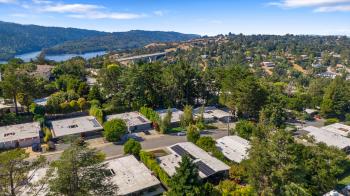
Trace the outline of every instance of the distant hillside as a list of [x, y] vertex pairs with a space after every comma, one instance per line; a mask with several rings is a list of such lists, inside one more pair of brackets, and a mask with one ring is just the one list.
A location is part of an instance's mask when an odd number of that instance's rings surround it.
[[183, 41], [199, 37], [198, 35], [184, 34], [173, 32], [147, 31], [134, 31], [110, 33], [88, 30], [71, 28], [51, 27], [46, 27], [34, 25], [22, 25], [13, 23], [3, 22], [0, 21], [0, 60], [6, 60], [13, 57], [17, 54], [43, 50], [47, 54], [76, 53], [81, 53], [105, 50], [131, 49], [143, 46], [153, 42]]
[[38, 51], [44, 48], [51, 47], [60, 43], [67, 41], [78, 40], [84, 38], [90, 37], [107, 35], [107, 33], [103, 32], [70, 28], [50, 27], [45, 27], [34, 25], [22, 25], [13, 23], [3, 22], [0, 21], [0, 59], [5, 60], [12, 57], [16, 54]]
[[148, 31], [147, 31], [133, 30], [134, 31], [122, 32], [118, 32], [102, 36], [91, 37], [80, 40], [72, 41], [68, 41], [62, 44], [59, 44], [53, 47], [45, 49], [44, 52], [48, 54], [77, 53], [77, 54], [82, 53], [98, 51], [110, 51], [124, 49], [133, 49], [137, 48], [142, 47], [151, 43], [158, 42], [164, 42], [183, 41], [192, 39], [200, 37], [198, 35], [188, 34], [183, 34], [175, 32]]

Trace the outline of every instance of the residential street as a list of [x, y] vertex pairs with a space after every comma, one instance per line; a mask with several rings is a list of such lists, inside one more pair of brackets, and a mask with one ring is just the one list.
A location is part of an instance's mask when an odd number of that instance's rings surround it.
[[[187, 141], [186, 136], [168, 135], [159, 135], [149, 138], [146, 137], [141, 143], [143, 149], [148, 150], [152, 149], [161, 148], [172, 145], [179, 142], [183, 142]], [[86, 141], [91, 144], [89, 145], [98, 149], [105, 153], [108, 159], [114, 158], [123, 155], [123, 145], [118, 145], [111, 143], [94, 144], [94, 140], [101, 140], [101, 138], [97, 138], [90, 141]], [[52, 161], [58, 159], [62, 152], [62, 150], [68, 146], [67, 144], [59, 144], [58, 146], [58, 150], [55, 152], [42, 154], [47, 158], [48, 161]], [[227, 135], [227, 130], [219, 129], [215, 130], [204, 131], [201, 136], [210, 136], [216, 139], [223, 137]]]

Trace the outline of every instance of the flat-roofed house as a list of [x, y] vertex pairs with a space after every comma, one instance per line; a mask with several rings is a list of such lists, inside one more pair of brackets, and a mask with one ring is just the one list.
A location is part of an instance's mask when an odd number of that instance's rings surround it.
[[[171, 121], [170, 121], [173, 126], [178, 125], [180, 122], [181, 116], [183, 115], [183, 111], [180, 110], [175, 108], [170, 108], [171, 113], [172, 111], [171, 117]], [[167, 115], [169, 109], [161, 109], [163, 110], [158, 110], [156, 111], [162, 119]]]
[[263, 62], [261, 63], [263, 66], [270, 67], [275, 67], [275, 64], [272, 62]]
[[[172, 126], [176, 126], [179, 125], [182, 114], [183, 116], [183, 111], [179, 110], [175, 108], [170, 108], [170, 109], [172, 113], [171, 122]], [[158, 110], [156, 111], [162, 119], [167, 115], [169, 109], [161, 109], [163, 110]]]
[[139, 162], [134, 156], [131, 155], [107, 161], [106, 160], [107, 166], [110, 170], [110, 174], [112, 177], [111, 181], [118, 186], [117, 195], [132, 195], [151, 196], [160, 195], [165, 191], [162, 187], [160, 182], [144, 164]]
[[205, 151], [194, 144], [190, 142], [185, 142], [181, 143], [178, 143], [166, 148], [170, 151], [170, 154], [162, 157], [159, 157], [158, 160], [160, 164], [160, 168], [161, 166], [169, 176], [173, 176], [176, 172], [176, 167], [178, 167], [181, 161], [181, 157], [186, 155], [189, 156], [198, 167], [200, 179], [205, 179], [210, 178], [215, 181], [216, 181], [224, 176], [226, 176], [228, 171], [230, 167], [221, 161], [214, 157], [210, 155]]
[[109, 115], [106, 117], [107, 121], [114, 119], [119, 119], [124, 120], [127, 125], [129, 129], [129, 131], [133, 131], [133, 132], [149, 130], [151, 129], [151, 121], [149, 120], [138, 112], [129, 112], [127, 113], [123, 113], [119, 114]]
[[237, 163], [239, 163], [243, 160], [248, 158], [248, 150], [250, 149], [250, 145], [249, 141], [242, 138], [238, 136], [234, 135], [235, 136], [226, 136], [217, 140], [216, 141], [216, 145], [226, 158]]
[[322, 127], [322, 129], [335, 133], [342, 135], [346, 137], [349, 136], [350, 130], [350, 126], [339, 123], [334, 123], [336, 124], [332, 124], [327, 126]]
[[40, 133], [39, 133], [41, 129], [40, 124], [39, 122], [31, 122], [33, 123], [28, 123], [12, 125], [0, 127], [0, 149], [6, 149], [18, 147], [28, 147], [35, 143], [40, 143]]
[[211, 107], [207, 107], [201, 108], [203, 107], [195, 108], [193, 111], [194, 116], [198, 118], [201, 114], [203, 111], [203, 116], [205, 121], [208, 122], [212, 122], [216, 120], [218, 120], [222, 122], [228, 122], [232, 121], [233, 117], [233, 115], [228, 112], [225, 111], [217, 108], [213, 106], [209, 106]]
[[50, 122], [52, 127], [51, 132], [52, 130], [53, 138], [57, 138], [69, 135], [85, 134], [92, 133], [103, 130], [103, 129], [102, 125], [98, 122], [96, 118], [92, 116], [82, 116], [84, 117], [66, 118], [68, 119], [55, 120]]
[[350, 153], [350, 139], [339, 134], [325, 130], [326, 129], [318, 128], [313, 126], [309, 126], [304, 128], [304, 131], [308, 132], [309, 137], [310, 136], [313, 136], [316, 141], [324, 143], [329, 146], [333, 146], [338, 148], [346, 152], [346, 153]]

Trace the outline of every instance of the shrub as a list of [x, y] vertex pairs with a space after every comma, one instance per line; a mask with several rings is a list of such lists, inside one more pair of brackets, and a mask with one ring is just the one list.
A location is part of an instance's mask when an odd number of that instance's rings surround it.
[[216, 146], [216, 142], [213, 138], [208, 136], [203, 136], [205, 137], [201, 137], [197, 140], [196, 145], [201, 148], [207, 152], [210, 152], [213, 156], [222, 161], [226, 163], [227, 163], [227, 159], [226, 161], [225, 157], [222, 152], [218, 150]]
[[197, 127], [193, 125], [189, 125], [187, 128], [187, 140], [190, 142], [196, 143], [197, 141], [200, 137], [200, 133], [197, 128]]
[[80, 109], [82, 111], [88, 108], [88, 104], [89, 105], [85, 98], [79, 98], [77, 102], [78, 106]]
[[45, 113], [45, 108], [44, 106], [38, 105], [34, 103], [33, 102], [30, 106], [30, 109], [29, 109], [31, 113], [33, 113], [35, 115], [44, 115]]
[[104, 130], [103, 134], [107, 141], [114, 142], [116, 142], [120, 140], [121, 136], [127, 133], [127, 127], [124, 121], [120, 119], [114, 119], [109, 121], [108, 120], [105, 124], [104, 122]]
[[142, 107], [141, 107], [139, 112], [143, 115], [148, 119], [154, 123], [157, 123], [160, 119], [160, 117], [158, 113], [151, 108], [149, 108], [144, 106]]
[[140, 156], [140, 160], [145, 164], [147, 168], [151, 170], [160, 180], [163, 184], [164, 185], [168, 187], [169, 181], [170, 183], [170, 178], [167, 174], [159, 165], [154, 157], [151, 153], [145, 151], [141, 151], [139, 155]]
[[163, 117], [165, 118], [161, 119], [160, 124], [160, 132], [164, 134], [165, 133], [167, 133], [169, 129], [171, 124], [172, 112], [169, 108], [167, 112], [167, 114]]
[[328, 125], [340, 122], [339, 119], [335, 118], [328, 118], [330, 119], [326, 119], [326, 122], [325, 120], [324, 125]]
[[102, 125], [104, 121], [104, 114], [102, 109], [101, 109], [97, 106], [94, 105], [90, 108], [89, 113], [90, 115], [95, 117]]
[[129, 154], [133, 155], [137, 157], [139, 157], [139, 154], [141, 150], [141, 146], [140, 142], [137, 141], [133, 139], [129, 139], [124, 145], [124, 154]]
[[257, 130], [257, 129], [253, 122], [248, 121], [244, 120], [240, 120], [236, 125], [234, 131], [236, 134], [243, 138], [248, 139], [256, 134]]
[[44, 139], [43, 139], [45, 143], [48, 143], [52, 138], [52, 134], [49, 128], [48, 127], [44, 127], [43, 130], [45, 137], [44, 135]]
[[193, 123], [193, 117], [192, 106], [187, 105], [184, 107], [184, 111], [183, 115], [181, 115], [180, 119], [180, 123], [183, 128], [184, 128], [188, 126]]

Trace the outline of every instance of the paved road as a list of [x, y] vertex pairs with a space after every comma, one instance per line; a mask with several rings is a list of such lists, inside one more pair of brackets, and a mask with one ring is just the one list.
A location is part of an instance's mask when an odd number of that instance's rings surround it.
[[[187, 141], [186, 136], [166, 135], [159, 135], [158, 137], [146, 139], [142, 141], [141, 142], [142, 148], [148, 150], [152, 149], [161, 148], [172, 145], [179, 142], [183, 142]], [[95, 147], [99, 150], [100, 150], [106, 154], [107, 158], [112, 158], [117, 157], [123, 155], [123, 146], [121, 145], [117, 145], [112, 143], [108, 143], [101, 146], [99, 146]], [[209, 130], [211, 131], [206, 131], [202, 133], [202, 136], [210, 136], [216, 139], [223, 137], [227, 135], [227, 131], [223, 130]], [[56, 152], [45, 156], [49, 162], [50, 161], [56, 160], [60, 157], [61, 153], [62, 152]], [[63, 149], [67, 147], [67, 145], [65, 144], [59, 146], [59, 149]]]

